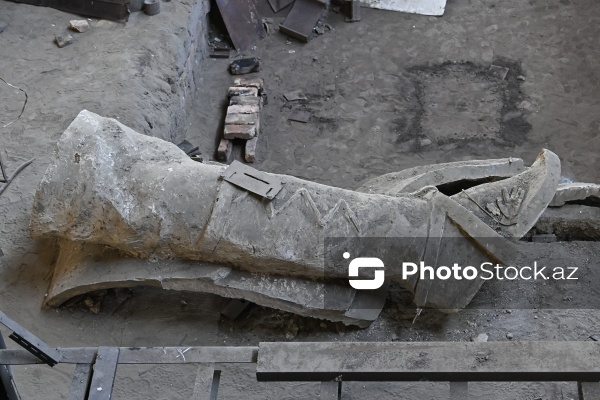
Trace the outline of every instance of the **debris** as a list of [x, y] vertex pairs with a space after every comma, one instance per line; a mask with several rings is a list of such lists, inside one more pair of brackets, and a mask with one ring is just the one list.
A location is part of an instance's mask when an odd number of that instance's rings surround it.
[[301, 90], [296, 90], [284, 94], [284, 96], [287, 101], [306, 100], [307, 100], [307, 97], [305, 96]]
[[294, 2], [294, 0], [268, 0], [269, 4], [275, 13], [279, 12], [282, 9], [288, 6]]
[[251, 302], [241, 299], [232, 299], [225, 305], [221, 311], [221, 314], [231, 320], [235, 320], [244, 310], [250, 306]]
[[513, 334], [510, 332], [509, 331], [506, 335], [506, 338], [510, 340], [514, 339], [513, 338]]
[[312, 112], [307, 110], [295, 110], [288, 118], [288, 120], [304, 123], [308, 122], [312, 114]]
[[594, 341], [600, 341], [600, 335], [592, 335], [588, 337]]
[[217, 151], [217, 160], [227, 162], [230, 158], [232, 154], [232, 149], [233, 145], [231, 140], [221, 139]]
[[348, 0], [346, 1], [347, 13], [346, 22], [356, 22], [361, 20], [360, 9], [361, 5], [359, 0]]
[[55, 35], [55, 41], [59, 48], [62, 48], [73, 43], [73, 36], [69, 34], [64, 34], [66, 35]]
[[71, 20], [69, 24], [70, 29], [80, 33], [86, 32], [90, 27], [88, 21], [86, 20]]
[[156, 15], [160, 13], [160, 2], [157, 0], [144, 0], [144, 13], [150, 16]]
[[517, 75], [517, 79], [521, 81], [525, 81], [526, 79], [523, 75], [519, 75], [518, 77]]
[[210, 54], [210, 57], [213, 58], [229, 58], [230, 56], [230, 50], [218, 49], [213, 49]]
[[283, 24], [280, 24], [279, 31], [289, 36], [304, 42], [308, 42], [313, 29], [321, 18], [326, 9], [326, 4], [318, 0], [296, 0], [293, 6]]
[[480, 343], [487, 342], [488, 340], [488, 336], [486, 333], [482, 333], [476, 336], [470, 338], [472, 342]]
[[299, 329], [299, 328], [293, 319], [288, 323], [286, 330], [285, 336], [287, 340], [290, 340], [296, 337], [298, 333]]
[[12, 176], [8, 176], [0, 153], [0, 181], [3, 185], [0, 188], [0, 195], [7, 189], [11, 182], [15, 179], [18, 174], [35, 160], [35, 158], [28, 161], [24, 163], [16, 169]]
[[90, 312], [94, 314], [98, 314], [100, 310], [101, 304], [101, 300], [94, 302], [94, 300], [89, 297], [87, 297], [84, 301], [84, 305], [87, 307]]
[[202, 154], [201, 153], [198, 146], [194, 146], [189, 142], [190, 141], [185, 140], [180, 143], [177, 146], [189, 156], [191, 157]]
[[427, 146], [432, 144], [432, 141], [430, 139], [426, 138], [427, 139], [421, 139], [420, 142], [420, 146], [422, 147]]
[[253, 0], [238, 0], [234, 1], [226, 0], [216, 0], [217, 5], [226, 27], [229, 35], [234, 46], [238, 51], [250, 50], [263, 34], [262, 20], [257, 17], [259, 14]]
[[421, 1], [407, 0], [362, 0], [361, 4], [366, 7], [370, 8], [418, 14], [436, 16], [440, 16], [444, 14], [446, 4], [446, 0], [425, 0]]
[[28, 101], [28, 95], [26, 91], [19, 87], [13, 85], [0, 76], [0, 81], [4, 82], [7, 85], [22, 92], [24, 94], [25, 98], [24, 102], [21, 108], [19, 115], [14, 119], [10, 122], [6, 124], [1, 127], [0, 128], [5, 128], [9, 126], [18, 120], [22, 116]]
[[314, 29], [314, 31], [319, 35], [323, 35], [325, 32], [323, 27], [317, 26]]
[[231, 74], [235, 75], [239, 75], [251, 73], [260, 71], [260, 64], [258, 58], [244, 58], [242, 59], [235, 60], [229, 64], [229, 70]]
[[490, 69], [488, 70], [494, 75], [495, 75], [502, 80], [504, 80], [508, 74], [509, 68], [499, 66], [495, 65], [491, 65]]

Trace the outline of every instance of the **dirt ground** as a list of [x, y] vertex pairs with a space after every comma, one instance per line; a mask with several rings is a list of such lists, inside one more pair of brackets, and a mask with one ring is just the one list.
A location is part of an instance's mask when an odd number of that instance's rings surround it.
[[[223, 125], [227, 88], [233, 80], [227, 71], [228, 60], [206, 58], [205, 39], [194, 14], [207, 10], [186, 2], [163, 2], [159, 16], [132, 15], [127, 25], [93, 20], [91, 31], [75, 36], [76, 43], [59, 50], [52, 41], [75, 16], [54, 10], [0, 1], [0, 77], [28, 92], [28, 102], [22, 118], [0, 131], [0, 150], [10, 173], [24, 160], [37, 158], [0, 197], [0, 309], [54, 346], [256, 345], [259, 341], [464, 341], [486, 332], [490, 341], [511, 340], [584, 340], [600, 331], [600, 316], [594, 300], [599, 298], [595, 284], [600, 248], [596, 241], [531, 245], [531, 252], [545, 258], [560, 257], [585, 269], [588, 287], [578, 303], [551, 308], [507, 308], [507, 300], [519, 294], [519, 289], [487, 284], [468, 310], [450, 316], [427, 310], [413, 323], [414, 312], [405, 293], [394, 289], [380, 318], [364, 331], [251, 305], [234, 323], [219, 316], [224, 300], [212, 295], [167, 292], [150, 288], [107, 293], [96, 315], [80, 304], [51, 311], [40, 308], [51, 277], [55, 248], [51, 242], [30, 240], [27, 227], [33, 195], [52, 154], [55, 141], [82, 108], [117, 119], [136, 130], [177, 143], [184, 138], [201, 148], [205, 158], [211, 160]], [[472, 159], [520, 157], [529, 165], [543, 146], [560, 155], [564, 181], [600, 182], [600, 117], [598, 113], [600, 77], [599, 8], [595, 0], [488, 0], [450, 1], [442, 18], [363, 9], [361, 22], [348, 23], [334, 11], [323, 21], [333, 28], [303, 45], [274, 31], [246, 55], [260, 57], [262, 71], [252, 75], [264, 78], [270, 100], [263, 110], [256, 169], [292, 175], [345, 188], [356, 188], [371, 177], [417, 165]], [[193, 391], [194, 366], [150, 366], [119, 366], [114, 399], [187, 399]], [[224, 367], [219, 399], [318, 399], [318, 385], [311, 383], [277, 384], [256, 383], [252, 366]], [[61, 365], [54, 367], [16, 367], [15, 373], [23, 399], [61, 399], [66, 394], [74, 367]], [[344, 399], [447, 399], [449, 385], [421, 383], [349, 383], [344, 386]], [[568, 399], [578, 397], [573, 383], [473, 384], [473, 399]], [[0, 127], [17, 117], [23, 104], [23, 93], [0, 84]], [[313, 112], [307, 124], [288, 121], [289, 114], [298, 108]], [[491, 63], [510, 68], [505, 81], [488, 73]], [[289, 103], [282, 94], [300, 88], [308, 99]], [[276, 24], [282, 19], [259, 2], [259, 9]], [[241, 146], [235, 147], [235, 157], [241, 159]]]

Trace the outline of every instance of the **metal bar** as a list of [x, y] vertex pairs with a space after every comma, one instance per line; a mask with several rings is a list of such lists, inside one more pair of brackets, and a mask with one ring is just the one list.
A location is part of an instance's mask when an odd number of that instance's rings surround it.
[[220, 371], [216, 371], [214, 368], [214, 363], [198, 364], [198, 369], [197, 371], [193, 394], [190, 400], [210, 400], [217, 399], [218, 388], [220, 377]]
[[70, 390], [67, 399], [70, 400], [81, 400], [86, 399], [89, 394], [90, 384], [90, 380], [92, 373], [92, 364], [76, 364], [75, 372], [73, 376]]
[[111, 399], [117, 367], [119, 359], [119, 348], [115, 347], [99, 347], [92, 374], [88, 400], [109, 400]]
[[481, 343], [469, 342], [383, 343], [361, 342], [319, 343], [260, 343], [256, 378], [260, 381], [324, 381], [342, 377], [344, 381], [417, 381], [421, 380], [462, 382], [473, 381], [600, 381], [600, 342], [491, 342]]
[[450, 400], [468, 400], [469, 396], [468, 391], [468, 382], [450, 382]]
[[234, 161], [222, 173], [222, 178], [228, 182], [251, 192], [259, 195], [268, 199], [272, 199], [280, 192], [283, 187], [282, 181], [271, 175], [243, 164], [238, 161]]
[[333, 381], [329, 381], [325, 382], [321, 382], [320, 387], [320, 400], [341, 400], [341, 382]]
[[579, 400], [587, 400], [600, 399], [600, 382], [578, 382]]
[[[208, 362], [221, 363], [256, 363], [258, 348], [253, 346], [237, 347], [208, 347], [160, 347], [140, 348], [120, 347], [119, 364], [166, 364], [189, 363], [204, 363]], [[76, 364], [88, 364], [93, 363], [98, 351], [98, 347], [88, 347], [84, 348], [60, 348], [56, 349], [63, 355], [61, 363]], [[22, 365], [39, 364], [43, 362], [22, 348], [14, 350], [0, 350], [0, 365]]]
[[61, 360], [62, 356], [58, 351], [50, 347], [40, 339], [11, 319], [2, 312], [0, 310], [0, 323], [4, 325], [13, 332], [9, 337], [45, 363], [51, 366], [55, 365]]
[[[6, 365], [0, 365], [0, 399], [14, 400], [18, 400], [20, 399], [12, 373], [10, 366]], [[1, 331], [0, 333], [0, 349], [6, 349], [6, 345], [3, 338]]]

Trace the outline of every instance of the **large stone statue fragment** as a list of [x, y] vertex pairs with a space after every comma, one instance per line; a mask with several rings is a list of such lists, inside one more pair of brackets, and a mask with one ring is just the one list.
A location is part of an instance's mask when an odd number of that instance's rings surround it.
[[[263, 199], [220, 178], [226, 166], [192, 161], [176, 145], [137, 133], [116, 121], [83, 110], [60, 138], [55, 156], [44, 176], [36, 194], [30, 226], [32, 236], [59, 238], [60, 254], [46, 304], [56, 306], [72, 296], [96, 289], [140, 285], [154, 285], [169, 289], [210, 292], [229, 297], [245, 298], [256, 303], [305, 315], [364, 326], [376, 318], [385, 301], [386, 285], [375, 291], [355, 290], [348, 285], [348, 261], [328, 264], [324, 243], [330, 238], [403, 238], [390, 250], [397, 259], [417, 262], [424, 260], [436, 264], [435, 254], [445, 251], [441, 238], [452, 237], [461, 240], [460, 257], [507, 262], [516, 252], [509, 239], [522, 236], [533, 226], [554, 195], [560, 173], [559, 159], [545, 149], [529, 169], [518, 159], [454, 163], [380, 177], [356, 191], [327, 186], [285, 175], [268, 174], [283, 183], [283, 188], [273, 200]], [[465, 308], [483, 282], [435, 282], [404, 278], [392, 267], [388, 276], [414, 293], [416, 305], [452, 309]], [[463, 180], [483, 183], [446, 196], [435, 187]]]

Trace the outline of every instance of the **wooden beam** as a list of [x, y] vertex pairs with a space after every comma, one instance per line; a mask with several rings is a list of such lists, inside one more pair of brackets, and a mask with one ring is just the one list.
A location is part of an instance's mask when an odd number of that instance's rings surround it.
[[286, 343], [282, 342], [260, 343], [256, 378], [260, 381], [329, 381], [341, 376], [344, 381], [417, 381], [421, 380], [462, 382], [471, 381], [600, 381], [600, 343], [596, 342], [488, 342], [484, 343], [464, 342], [379, 343], [373, 342], [303, 343]]
[[67, 399], [70, 400], [82, 400], [87, 398], [89, 391], [90, 384], [90, 380], [92, 373], [92, 364], [76, 364], [75, 372], [73, 376], [70, 390]]
[[[258, 347], [250, 346], [238, 347], [210, 346], [199, 346], [195, 347], [147, 347], [141, 348], [119, 347], [119, 364], [168, 364], [191, 363], [256, 363]], [[63, 356], [61, 363], [78, 364], [93, 364], [98, 348], [96, 347], [85, 347], [83, 348], [56, 348]], [[22, 348], [13, 350], [0, 350], [0, 365], [20, 365], [39, 364], [43, 362]]]
[[600, 399], [600, 382], [578, 382], [579, 400], [587, 400]]
[[119, 348], [115, 347], [99, 347], [93, 370], [89, 392], [88, 400], [110, 400], [112, 396], [112, 392], [118, 364], [119, 354]]
[[468, 400], [469, 396], [468, 391], [468, 382], [450, 382], [450, 400]]
[[340, 400], [341, 388], [341, 382], [331, 381], [321, 382], [320, 389], [320, 400]]

